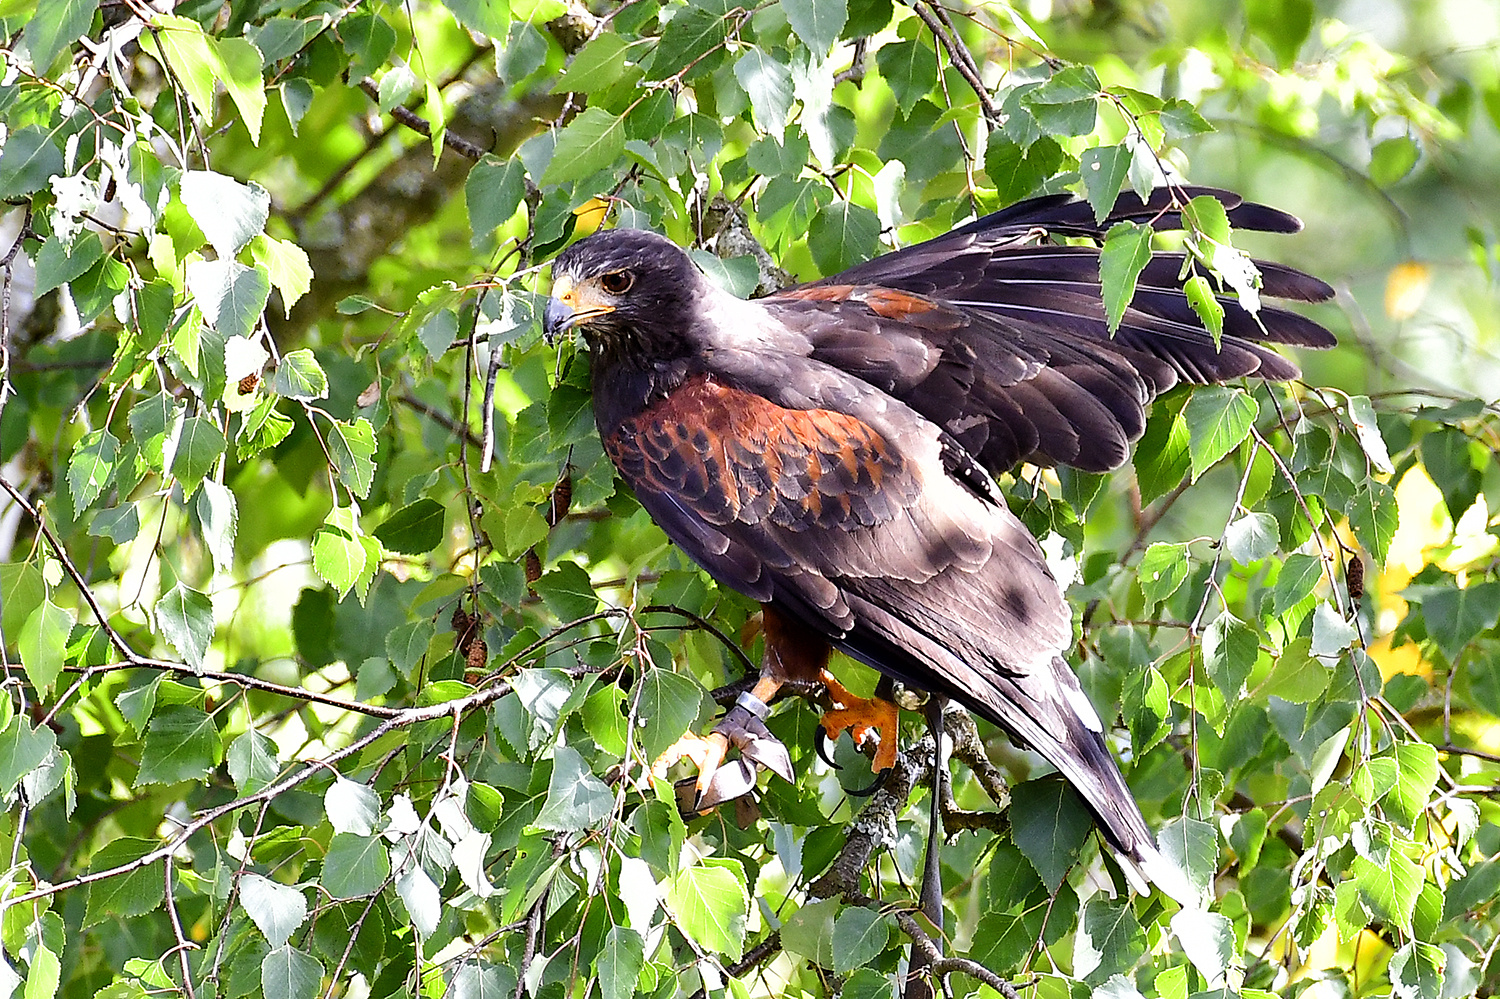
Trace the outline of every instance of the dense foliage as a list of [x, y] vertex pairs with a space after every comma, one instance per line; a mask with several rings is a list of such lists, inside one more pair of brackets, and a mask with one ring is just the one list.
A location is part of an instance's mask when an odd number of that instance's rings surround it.
[[[1015, 508], [1073, 579], [1078, 668], [1164, 847], [1215, 900], [1206, 914], [1111, 891], [1111, 869], [1075, 796], [987, 726], [950, 714], [954, 781], [943, 870], [948, 919], [934, 970], [954, 996], [1385, 995], [1448, 999], [1499, 987], [1500, 777], [1500, 486], [1496, 410], [1476, 396], [1496, 372], [1500, 29], [1486, 4], [1387, 4], [1368, 16], [1310, 0], [969, 6], [883, 0], [640, 0], [585, 8], [552, 0], [323, 2], [4, 0], [0, 403], [1, 817], [0, 995], [142, 997], [484, 996], [891, 995], [914, 947], [936, 957], [931, 928], [914, 916], [933, 742], [910, 714], [898, 767], [872, 798], [868, 763], [845, 737], [830, 769], [812, 753], [815, 711], [793, 698], [771, 720], [795, 756], [797, 783], [764, 777], [757, 804], [685, 820], [656, 759], [687, 730], [706, 728], [758, 653], [752, 604], [717, 588], [669, 545], [615, 478], [593, 432], [582, 348], [542, 342], [536, 316], [550, 256], [601, 223], [657, 227], [736, 292], [817, 276], [1039, 191], [1076, 190], [1097, 206], [1170, 177], [1234, 188], [1307, 216], [1309, 232], [1242, 247], [1316, 271], [1342, 293], [1314, 313], [1345, 345], [1303, 362], [1306, 383], [1179, 390], [1157, 402], [1133, 467], [1106, 478], [1023, 467], [1004, 483]], [[1253, 308], [1255, 279], [1213, 203], [1196, 203], [1189, 233], [1155, 241], [1189, 249], [1206, 324], [1219, 286]], [[1130, 225], [1111, 231], [1104, 270], [1111, 309], [1127, 302], [1151, 235]], [[874, 686], [871, 672], [844, 661], [836, 669], [858, 691]]]

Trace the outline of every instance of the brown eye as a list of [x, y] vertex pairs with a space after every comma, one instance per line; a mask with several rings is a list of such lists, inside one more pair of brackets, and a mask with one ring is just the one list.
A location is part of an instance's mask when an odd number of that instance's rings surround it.
[[607, 292], [613, 295], [621, 295], [625, 293], [632, 287], [634, 280], [633, 274], [628, 269], [604, 274], [600, 279], [600, 285]]

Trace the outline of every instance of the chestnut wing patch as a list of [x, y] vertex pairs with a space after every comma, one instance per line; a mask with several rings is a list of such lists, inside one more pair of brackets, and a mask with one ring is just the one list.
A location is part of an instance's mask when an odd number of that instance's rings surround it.
[[922, 487], [916, 469], [877, 432], [856, 417], [826, 409], [798, 410], [783, 408], [758, 395], [698, 377], [621, 425], [604, 440], [607, 452], [636, 492], [667, 496], [713, 526], [772, 525], [790, 532], [839, 528], [852, 530], [889, 521], [917, 500]]

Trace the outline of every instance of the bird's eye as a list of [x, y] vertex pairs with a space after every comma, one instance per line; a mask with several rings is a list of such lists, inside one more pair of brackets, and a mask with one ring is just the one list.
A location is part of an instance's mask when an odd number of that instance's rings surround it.
[[600, 279], [600, 285], [607, 292], [613, 295], [622, 295], [632, 287], [634, 280], [633, 274], [628, 269], [604, 274]]

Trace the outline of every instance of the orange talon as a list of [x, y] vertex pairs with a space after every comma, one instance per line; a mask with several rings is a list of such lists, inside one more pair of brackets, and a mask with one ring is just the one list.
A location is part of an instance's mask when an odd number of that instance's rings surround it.
[[898, 708], [894, 703], [878, 698], [862, 698], [852, 694], [825, 668], [818, 679], [828, 687], [831, 699], [839, 706], [823, 715], [822, 725], [830, 739], [835, 740], [841, 732], [848, 730], [857, 746], [872, 729], [880, 733], [879, 744], [871, 766], [877, 773], [894, 767], [897, 753]]

